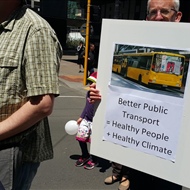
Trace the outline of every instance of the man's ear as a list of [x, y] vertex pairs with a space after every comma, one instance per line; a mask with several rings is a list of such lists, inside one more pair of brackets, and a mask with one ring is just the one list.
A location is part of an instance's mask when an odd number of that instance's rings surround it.
[[182, 12], [178, 11], [176, 14], [175, 22], [180, 22], [180, 21], [182, 17]]

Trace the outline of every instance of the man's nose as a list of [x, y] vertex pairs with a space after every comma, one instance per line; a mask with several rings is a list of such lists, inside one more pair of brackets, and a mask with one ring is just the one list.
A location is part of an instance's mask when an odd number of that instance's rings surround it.
[[158, 10], [155, 18], [153, 19], [156, 21], [160, 21], [164, 19], [160, 11], [161, 10]]

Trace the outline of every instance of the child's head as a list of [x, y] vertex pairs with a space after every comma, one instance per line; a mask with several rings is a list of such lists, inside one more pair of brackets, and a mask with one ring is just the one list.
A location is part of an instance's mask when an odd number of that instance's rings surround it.
[[96, 83], [97, 77], [97, 72], [93, 72], [87, 79], [88, 84]]

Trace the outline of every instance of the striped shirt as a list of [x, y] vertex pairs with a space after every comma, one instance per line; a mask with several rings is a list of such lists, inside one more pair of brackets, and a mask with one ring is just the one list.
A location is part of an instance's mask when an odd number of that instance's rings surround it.
[[[10, 16], [8, 20], [0, 24], [0, 122], [7, 118], [21, 107], [26, 102], [29, 97], [40, 95], [49, 94], [59, 95], [59, 87], [58, 74], [60, 59], [62, 55], [62, 49], [55, 33], [48, 23], [37, 14], [25, 6], [16, 11]], [[29, 129], [15, 136], [0, 142], [0, 146], [6, 144], [24, 141], [23, 151], [24, 153], [24, 161], [39, 162], [53, 157], [52, 144], [47, 117]], [[25, 137], [29, 137], [27, 142]]]

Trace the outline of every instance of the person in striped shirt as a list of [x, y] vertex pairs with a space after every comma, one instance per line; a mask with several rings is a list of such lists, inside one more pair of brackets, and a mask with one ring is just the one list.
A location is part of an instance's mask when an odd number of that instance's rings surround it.
[[33, 179], [41, 162], [53, 158], [53, 151], [49, 126], [47, 116], [51, 114], [54, 103], [54, 98], [59, 95], [59, 88], [58, 73], [60, 61], [62, 54], [62, 49], [54, 31], [46, 21], [37, 14], [28, 8], [23, 0], [0, 0], [0, 88], [0, 174], [0, 180], [5, 189], [24, 190], [29, 190]]

